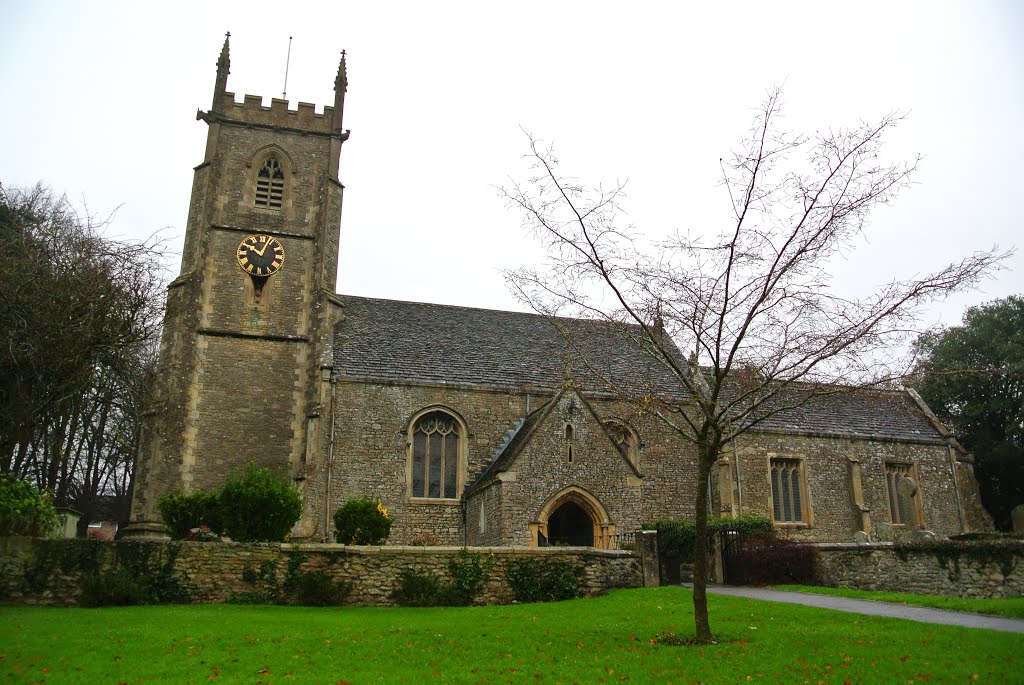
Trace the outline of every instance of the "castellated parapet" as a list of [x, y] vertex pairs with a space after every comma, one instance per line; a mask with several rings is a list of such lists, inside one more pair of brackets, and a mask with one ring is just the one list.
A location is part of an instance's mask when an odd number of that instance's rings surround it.
[[262, 96], [245, 94], [243, 102], [236, 102], [234, 92], [224, 92], [218, 112], [199, 112], [196, 118], [208, 121], [213, 118], [256, 126], [264, 126], [282, 129], [293, 129], [322, 134], [341, 134], [338, 130], [332, 128], [334, 116], [334, 107], [325, 106], [322, 113], [317, 113], [313, 103], [298, 102], [298, 109], [289, 109], [289, 101], [272, 97], [270, 107], [264, 106]]

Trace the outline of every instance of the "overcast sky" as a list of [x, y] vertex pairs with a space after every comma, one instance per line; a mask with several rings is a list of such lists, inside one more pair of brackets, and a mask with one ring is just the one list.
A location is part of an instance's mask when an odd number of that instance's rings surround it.
[[[1024, 2], [747, 2], [709, 3], [540, 2], [490, 3], [111, 2], [0, 0], [0, 182], [26, 186], [41, 180], [101, 214], [119, 208], [109, 231], [120, 237], [143, 236], [165, 227], [175, 250], [181, 250], [194, 166], [202, 161], [207, 127], [194, 114], [210, 106], [216, 62], [225, 31], [232, 31], [229, 91], [281, 98], [289, 36], [293, 36], [287, 99], [330, 105], [340, 49], [349, 51], [345, 127], [353, 131], [342, 152], [341, 179], [345, 186], [338, 290], [346, 294], [522, 310], [502, 281], [501, 270], [537, 260], [538, 253], [494, 188], [524, 175], [524, 128], [555, 145], [565, 172], [592, 181], [628, 179], [630, 219], [648, 234], [710, 231], [728, 220], [728, 199], [717, 184], [719, 160], [738, 144], [767, 88], [783, 83], [787, 125], [806, 132], [849, 125], [899, 109], [911, 113], [887, 148], [895, 157], [925, 156], [913, 188], [874, 216], [866, 245], [839, 267], [838, 287], [853, 296], [897, 276], [927, 272], [978, 249], [1024, 245], [1021, 214], [1024, 149]], [[1024, 291], [1024, 254], [1018, 253], [1003, 271], [976, 291], [932, 312], [932, 317], [955, 325], [967, 306]]]

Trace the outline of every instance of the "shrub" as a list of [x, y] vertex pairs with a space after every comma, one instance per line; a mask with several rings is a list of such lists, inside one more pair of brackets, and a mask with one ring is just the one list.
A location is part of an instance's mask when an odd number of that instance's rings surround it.
[[813, 544], [779, 537], [772, 534], [760, 533], [746, 538], [742, 538], [736, 543], [738, 546], [731, 556], [730, 567], [735, 570], [730, 581], [737, 584], [764, 585], [793, 583], [798, 584], [813, 584], [818, 557], [818, 550]]
[[175, 493], [162, 497], [158, 502], [158, 507], [165, 523], [171, 530], [176, 539], [181, 539], [188, 535], [193, 528], [199, 528], [205, 525], [215, 532], [220, 532], [222, 528], [219, 506], [219, 498], [216, 492], [208, 493], [200, 489], [189, 494]]
[[398, 586], [391, 594], [391, 598], [403, 606], [421, 607], [436, 606], [442, 603], [442, 586], [438, 579], [433, 575], [410, 568], [404, 568], [401, 574]]
[[482, 555], [470, 555], [464, 547], [459, 556], [450, 560], [448, 566], [451, 579], [447, 582], [443, 582], [432, 574], [411, 569], [403, 569], [398, 587], [391, 594], [392, 599], [404, 606], [469, 606], [475, 601], [488, 577], [494, 564], [492, 556], [482, 561]]
[[82, 581], [79, 602], [84, 607], [118, 606], [128, 606], [148, 603], [150, 593], [147, 584], [123, 571], [112, 572], [85, 576]]
[[300, 494], [289, 479], [266, 468], [260, 468], [250, 461], [243, 475], [229, 478], [219, 496], [219, 510], [224, 531], [233, 539], [242, 542], [283, 541], [301, 515], [302, 503]]
[[345, 505], [336, 511], [334, 515], [334, 520], [336, 531], [336, 541], [343, 544], [358, 545], [377, 545], [383, 543], [389, 535], [392, 522], [387, 510], [379, 499], [361, 498], [348, 499]]
[[458, 558], [454, 558], [449, 561], [449, 570], [452, 582], [445, 589], [445, 605], [467, 606], [472, 604], [482, 589], [493, 566], [493, 557], [488, 557], [486, 561], [481, 562], [481, 555], [470, 555], [464, 547]]
[[581, 591], [580, 570], [568, 561], [539, 559], [520, 559], [510, 563], [505, 573], [517, 601], [522, 602], [557, 601], [578, 597]]
[[59, 518], [49, 494], [38, 490], [30, 483], [18, 480], [9, 475], [1, 475], [0, 480], [0, 537], [18, 536], [44, 537], [59, 526]]
[[305, 606], [338, 606], [343, 604], [351, 590], [351, 584], [344, 581], [336, 581], [324, 570], [298, 572], [295, 581], [295, 593], [298, 604]]
[[[679, 519], [666, 519], [643, 525], [645, 529], [658, 531], [659, 554], [663, 556], [678, 556], [681, 562], [691, 564], [694, 560], [695, 526], [692, 521]], [[739, 531], [743, 535], [771, 534], [775, 530], [769, 517], [757, 515], [744, 515], [735, 519], [714, 517], [708, 518], [708, 555], [713, 552], [714, 535], [726, 529]]]

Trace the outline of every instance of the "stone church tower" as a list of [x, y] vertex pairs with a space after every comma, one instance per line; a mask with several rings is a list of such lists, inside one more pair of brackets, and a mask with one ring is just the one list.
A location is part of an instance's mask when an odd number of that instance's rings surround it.
[[226, 88], [229, 65], [229, 33], [218, 61], [211, 109], [196, 115], [209, 126], [204, 160], [195, 168], [180, 274], [169, 286], [154, 400], [140, 444], [132, 508], [133, 532], [157, 531], [159, 498], [170, 492], [220, 488], [229, 473], [240, 471], [250, 460], [302, 480], [306, 456], [315, 440], [321, 401], [321, 368], [329, 366], [334, 307], [343, 187], [338, 178], [340, 150], [349, 133], [341, 128], [347, 80], [343, 52], [336, 79], [334, 105], [317, 114], [313, 104], [301, 103], [291, 111], [286, 100], [272, 99], [269, 108], [262, 105], [262, 97], [246, 95], [240, 104]]

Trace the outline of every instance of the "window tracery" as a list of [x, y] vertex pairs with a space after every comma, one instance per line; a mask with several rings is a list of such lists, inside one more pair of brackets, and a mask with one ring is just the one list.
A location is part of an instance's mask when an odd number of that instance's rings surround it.
[[459, 496], [459, 469], [462, 434], [459, 422], [448, 413], [439, 410], [426, 413], [415, 422], [412, 432], [411, 496], [417, 498], [438, 498], [453, 499]]

